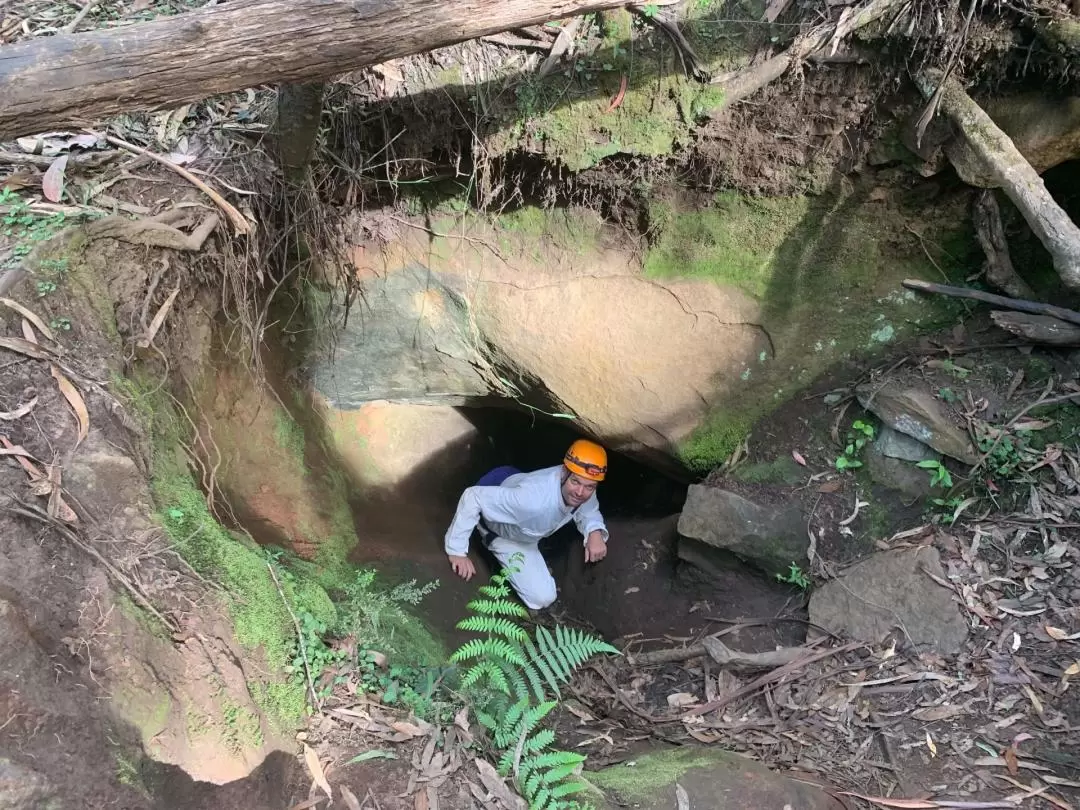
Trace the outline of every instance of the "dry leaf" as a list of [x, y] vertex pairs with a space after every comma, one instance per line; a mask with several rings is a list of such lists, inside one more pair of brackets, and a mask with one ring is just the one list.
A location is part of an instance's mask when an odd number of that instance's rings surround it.
[[917, 799], [892, 799], [884, 797], [878, 797], [861, 794], [854, 792], [842, 791], [839, 795], [851, 796], [862, 799], [887, 808], [898, 808], [902, 810], [936, 810], [942, 806], [935, 802]]
[[38, 399], [35, 395], [30, 401], [19, 406], [11, 412], [4, 412], [0, 411], [0, 420], [9, 421], [13, 421], [23, 417], [31, 412], [38, 402]]
[[675, 784], [675, 789], [677, 805], [677, 810], [690, 810], [690, 803], [688, 795], [685, 789], [678, 783]]
[[65, 183], [65, 172], [68, 161], [68, 155], [64, 154], [54, 160], [45, 173], [42, 180], [42, 188], [44, 196], [50, 201], [54, 203], [60, 202], [63, 194]]
[[409, 737], [420, 737], [425, 735], [426, 733], [422, 728], [406, 721], [399, 721], [391, 724], [391, 727], [396, 731]]
[[20, 303], [6, 297], [0, 299], [0, 303], [17, 312], [32, 323], [45, 337], [54, 342], [55, 338], [51, 330], [44, 323], [41, 318], [32, 311]]
[[455, 725], [464, 732], [469, 733], [469, 724], [468, 720], [469, 710], [467, 706], [463, 706], [455, 715], [454, 720]]
[[936, 757], [937, 753], [937, 747], [928, 730], [925, 735], [926, 739], [926, 743], [932, 757]]
[[75, 412], [79, 423], [79, 435], [75, 447], [77, 448], [82, 441], [87, 437], [90, 423], [89, 416], [85, 402], [78, 390], [63, 374], [56, 365], [52, 365], [51, 370], [52, 375], [57, 381], [60, 390]]
[[837, 492], [842, 489], [842, 482], [838, 480], [834, 480], [832, 481], [828, 481], [820, 485], [817, 489], [818, 492], [822, 494], [828, 494]]
[[5, 348], [35, 359], [49, 360], [53, 357], [54, 353], [44, 348], [33, 342], [20, 338], [0, 336], [0, 348]]
[[667, 702], [670, 707], [678, 708], [692, 705], [699, 702], [699, 698], [689, 693], [681, 692], [671, 694], [667, 696]]
[[1018, 775], [1018, 762], [1016, 752], [1014, 748], [1011, 747], [1005, 751], [1003, 756], [1007, 768], [1010, 774], [1014, 777]]
[[721, 739], [720, 734], [714, 731], [708, 730], [701, 730], [686, 726], [685, 729], [689, 735], [696, 740], [705, 744], [714, 744]]
[[429, 804], [427, 794], [425, 790], [418, 790], [414, 795], [414, 810], [429, 810]]
[[628, 588], [624, 591], [624, 595], [628, 595], [640, 592], [640, 588], [636, 586], [632, 587]]
[[967, 714], [966, 710], [961, 706], [950, 704], [944, 704], [942, 705], [920, 709], [913, 711], [911, 716], [915, 719], [927, 722], [934, 722], [947, 720], [958, 716]]
[[475, 758], [474, 763], [479, 773], [480, 778], [485, 788], [499, 800], [509, 810], [527, 810], [527, 805], [523, 799], [513, 793], [491, 764], [480, 758]]
[[595, 718], [587, 711], [571, 701], [567, 701], [564, 705], [568, 710], [582, 721], [586, 722], [595, 720]]
[[325, 773], [317, 755], [305, 742], [303, 748], [305, 762], [314, 782], [325, 792], [328, 798], [332, 801], [333, 797], [331, 788], [325, 777]]
[[1080, 660], [1077, 660], [1064, 671], [1064, 675], [1067, 677], [1071, 676], [1080, 675]]
[[1064, 630], [1048, 625], [1044, 625], [1044, 630], [1051, 639], [1058, 641], [1066, 640], [1068, 638], [1068, 634]]
[[796, 463], [804, 467], [808, 465], [805, 459], [798, 451], [793, 449], [791, 452], [792, 457]]
[[362, 805], [350, 789], [343, 784], [340, 788], [343, 799], [350, 810], [361, 810]]

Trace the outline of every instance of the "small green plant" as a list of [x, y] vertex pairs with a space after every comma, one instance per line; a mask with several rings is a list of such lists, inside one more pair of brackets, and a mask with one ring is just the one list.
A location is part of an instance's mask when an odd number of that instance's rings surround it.
[[604, 653], [619, 654], [617, 650], [601, 640], [579, 630], [556, 626], [553, 632], [541, 626], [532, 635], [519, 624], [529, 613], [511, 597], [508, 579], [519, 561], [512, 557], [510, 566], [493, 577], [490, 584], [480, 587], [480, 597], [467, 605], [473, 614], [457, 624], [459, 629], [485, 634], [466, 643], [453, 654], [451, 662], [468, 665], [459, 686], [468, 691], [478, 721], [490, 733], [501, 775], [510, 776], [531, 810], [574, 810], [583, 806], [567, 798], [586, 789], [586, 785], [574, 777], [586, 758], [580, 754], [549, 749], [555, 738], [553, 730], [541, 727], [544, 720], [557, 706], [561, 695], [559, 685], [568, 681], [576, 669], [593, 656]]
[[868, 442], [873, 440], [876, 431], [873, 426], [861, 420], [855, 420], [847, 434], [847, 440], [843, 452], [835, 461], [835, 468], [840, 471], [858, 468], [864, 466], [859, 457], [863, 449]]
[[938, 397], [943, 401], [947, 403], [953, 403], [959, 401], [958, 395], [950, 388], [946, 387], [938, 389]]
[[948, 470], [939, 460], [929, 459], [917, 463], [917, 467], [930, 471], [931, 479], [931, 487], [939, 487], [946, 490], [953, 488], [953, 481]]
[[641, 12], [646, 18], [653, 19], [659, 12], [659, 5], [655, 3], [650, 3], [645, 5], [641, 8]]
[[50, 328], [61, 331], [70, 331], [72, 326], [71, 320], [69, 318], [60, 316], [52, 319], [49, 324]]
[[967, 379], [971, 375], [971, 370], [963, 366], [957, 364], [950, 359], [946, 359], [942, 365], [943, 370], [947, 373], [962, 381]]
[[786, 573], [777, 573], [776, 577], [778, 581], [794, 586], [802, 590], [807, 590], [812, 585], [810, 578], [801, 568], [798, 564], [792, 561]]
[[55, 282], [47, 280], [38, 280], [36, 283], [36, 288], [38, 297], [45, 297], [53, 292], [57, 289], [57, 285]]

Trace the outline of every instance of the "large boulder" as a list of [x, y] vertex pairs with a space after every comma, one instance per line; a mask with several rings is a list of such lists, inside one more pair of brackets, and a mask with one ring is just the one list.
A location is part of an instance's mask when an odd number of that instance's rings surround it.
[[762, 506], [738, 494], [717, 487], [691, 485], [678, 525], [680, 535], [700, 541], [716, 548], [729, 551], [755, 564], [770, 574], [786, 571], [792, 563], [802, 566], [808, 563], [808, 540], [800, 511], [792, 506]]
[[344, 412], [378, 400], [407, 403], [486, 404], [493, 397], [524, 402], [543, 410], [574, 415], [580, 428], [603, 438], [612, 448], [665, 461], [715, 405], [745, 388], [745, 370], [773, 360], [772, 343], [760, 324], [761, 305], [746, 293], [705, 280], [660, 279], [643, 276], [636, 245], [607, 233], [592, 213], [574, 212], [577, 241], [555, 244], [549, 231], [560, 232], [556, 222], [538, 234], [503, 231], [472, 221], [468, 238], [428, 240], [407, 231], [383, 249], [353, 252], [363, 290], [344, 330], [334, 339], [334, 352], [312, 356], [313, 385], [330, 408]]
[[930, 574], [944, 579], [939, 552], [930, 546], [912, 550], [897, 550], [878, 553], [855, 565], [838, 578], [814, 590], [809, 603], [810, 622], [832, 632], [869, 643], [879, 643], [891, 633], [897, 633], [901, 639], [918, 647], [929, 647], [943, 654], [956, 654], [961, 648], [968, 634], [967, 624], [950, 591], [933, 580]]
[[856, 390], [857, 398], [862, 407], [874, 413], [889, 427], [911, 437], [941, 453], [952, 457], [966, 464], [973, 465], [978, 462], [978, 455], [966, 432], [950, 415], [944, 406], [927, 392], [916, 388], [906, 388], [895, 382], [889, 382], [882, 385], [861, 385]]
[[587, 779], [603, 793], [596, 803], [604, 809], [630, 806], [644, 810], [669, 810], [681, 805], [677, 800], [677, 786], [685, 792], [690, 808], [796, 808], [800, 810], [841, 810], [842, 805], [823, 790], [806, 783], [787, 778], [750, 759], [721, 749], [684, 747], [659, 751], [586, 775]]

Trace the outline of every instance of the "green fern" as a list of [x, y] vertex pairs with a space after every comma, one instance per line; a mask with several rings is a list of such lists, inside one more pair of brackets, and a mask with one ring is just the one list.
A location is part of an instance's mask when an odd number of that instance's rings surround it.
[[560, 689], [586, 661], [599, 654], [620, 654], [616, 648], [578, 629], [556, 626], [554, 632], [539, 626], [533, 636], [515, 620], [528, 618], [528, 612], [512, 598], [508, 580], [522, 557], [515, 555], [510, 566], [493, 576], [490, 584], [479, 587], [479, 597], [467, 604], [472, 615], [459, 622], [457, 628], [485, 635], [463, 644], [450, 659], [456, 663], [470, 663], [459, 684], [472, 695], [476, 719], [491, 735], [491, 741], [498, 752], [498, 770], [503, 776], [510, 775], [531, 810], [582, 810], [582, 805], [566, 798], [581, 792], [587, 786], [575, 777], [586, 758], [574, 753], [549, 750], [556, 737], [552, 730], [541, 726], [561, 698]]

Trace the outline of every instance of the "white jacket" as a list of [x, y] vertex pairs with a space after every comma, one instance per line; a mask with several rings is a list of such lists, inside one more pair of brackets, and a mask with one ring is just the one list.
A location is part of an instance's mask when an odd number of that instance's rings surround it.
[[448, 555], [464, 556], [468, 553], [470, 536], [482, 516], [488, 528], [505, 540], [533, 547], [573, 519], [585, 539], [594, 530], [601, 531], [606, 543], [608, 534], [595, 494], [575, 510], [565, 504], [560, 491], [564, 466], [560, 465], [526, 473], [511, 475], [499, 486], [474, 486], [466, 489], [461, 496], [454, 518], [445, 536], [445, 550]]

